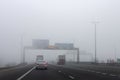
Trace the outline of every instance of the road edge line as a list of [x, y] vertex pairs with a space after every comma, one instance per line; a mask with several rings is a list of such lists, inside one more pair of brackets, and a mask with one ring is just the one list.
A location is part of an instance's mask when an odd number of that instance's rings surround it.
[[34, 67], [21, 76], [15, 80], [20, 80], [30, 73], [34, 68], [35, 70], [35, 65]]

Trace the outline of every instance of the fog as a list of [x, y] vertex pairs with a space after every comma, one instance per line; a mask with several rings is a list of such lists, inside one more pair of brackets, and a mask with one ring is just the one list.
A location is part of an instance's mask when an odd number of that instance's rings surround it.
[[21, 60], [21, 37], [23, 37], [23, 45], [26, 46], [31, 46], [31, 43], [32, 39], [49, 39], [51, 44], [54, 44], [55, 42], [68, 43], [74, 43], [75, 47], [81, 48], [80, 49], [80, 51], [84, 51], [93, 55], [94, 58], [94, 26], [93, 22], [98, 20], [97, 29], [97, 58], [100, 60], [115, 59], [115, 56], [120, 57], [120, 30], [120, 14], [120, 1], [118, 0], [0, 0], [0, 63], [3, 64], [11, 62], [19, 63]]

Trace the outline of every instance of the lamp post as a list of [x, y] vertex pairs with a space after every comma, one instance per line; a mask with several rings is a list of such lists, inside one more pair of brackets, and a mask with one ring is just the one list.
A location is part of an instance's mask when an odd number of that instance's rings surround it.
[[27, 48], [23, 47], [23, 63], [25, 63], [25, 49]]
[[96, 38], [96, 22], [95, 24], [95, 64], [97, 61], [97, 49]]
[[23, 35], [21, 35], [21, 63], [24, 64], [25, 62], [25, 48], [23, 44]]
[[80, 61], [79, 62], [80, 58], [79, 56], [80, 56], [79, 52], [79, 48], [77, 48], [77, 63], [81, 62]]
[[97, 23], [100, 23], [98, 22], [93, 22], [94, 26], [94, 36], [95, 44], [94, 42], [95, 46], [95, 52], [94, 50], [95, 54], [94, 53], [95, 57], [94, 55], [95, 58], [95, 63], [97, 63], [97, 34], [96, 33], [97, 31], [96, 26], [97, 28]]
[[116, 48], [115, 46], [114, 50], [115, 62], [117, 62], [117, 55]]

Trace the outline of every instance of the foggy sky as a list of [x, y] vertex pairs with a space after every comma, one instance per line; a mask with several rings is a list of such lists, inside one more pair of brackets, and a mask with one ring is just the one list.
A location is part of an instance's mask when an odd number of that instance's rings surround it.
[[120, 57], [120, 27], [120, 1], [118, 0], [0, 0], [0, 61], [10, 62], [15, 61], [20, 61], [21, 52], [21, 36], [23, 36], [23, 42], [25, 46], [27, 45], [31, 45], [31, 39], [35, 38], [44, 39], [48, 39], [52, 42], [50, 43], [53, 44], [56, 42], [61, 42], [74, 43], [76, 47], [80, 47], [80, 50], [85, 51], [94, 55], [94, 26], [93, 21], [100, 21], [97, 25], [97, 55], [98, 59], [103, 60], [105, 60], [109, 58], [115, 58], [115, 47], [116, 49], [116, 53], [117, 57]]

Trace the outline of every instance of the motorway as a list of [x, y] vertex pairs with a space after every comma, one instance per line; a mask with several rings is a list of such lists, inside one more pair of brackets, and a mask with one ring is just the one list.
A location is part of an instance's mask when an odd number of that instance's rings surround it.
[[9, 69], [1, 70], [0, 71], [0, 80], [120, 80], [120, 77], [118, 76], [109, 75], [105, 73], [102, 73], [88, 70], [80, 69], [76, 69], [62, 66], [50, 65], [49, 64], [48, 70], [35, 70], [35, 65], [25, 65], [27, 66], [22, 66]]

